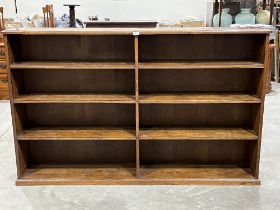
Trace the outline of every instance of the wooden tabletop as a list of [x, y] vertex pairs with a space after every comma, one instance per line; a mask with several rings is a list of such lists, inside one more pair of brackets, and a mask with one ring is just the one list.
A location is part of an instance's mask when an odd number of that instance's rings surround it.
[[249, 28], [224, 28], [202, 27], [195, 27], [183, 28], [181, 27], [175, 28], [170, 28], [23, 28], [8, 30], [3, 31], [4, 34], [10, 34], [33, 35], [130, 35], [137, 31], [141, 35], [147, 35], [168, 34], [267, 34], [271, 32], [271, 29]]

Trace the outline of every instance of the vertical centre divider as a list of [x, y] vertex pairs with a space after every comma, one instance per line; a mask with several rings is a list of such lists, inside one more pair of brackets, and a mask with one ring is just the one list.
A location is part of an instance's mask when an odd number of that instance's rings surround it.
[[139, 33], [135, 32], [137, 33], [133, 33], [134, 37], [134, 42], [135, 60], [135, 101], [136, 125], [136, 177], [140, 177], [140, 144], [139, 140], [140, 136], [139, 125], [139, 57], [138, 42], [139, 44], [138, 37]]

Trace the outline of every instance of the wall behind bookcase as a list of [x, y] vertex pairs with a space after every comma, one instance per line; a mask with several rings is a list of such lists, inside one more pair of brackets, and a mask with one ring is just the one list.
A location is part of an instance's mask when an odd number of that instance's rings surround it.
[[[68, 8], [61, 6], [65, 3], [72, 3], [81, 4], [81, 7], [76, 10], [77, 16], [85, 21], [88, 16], [98, 15], [100, 19], [107, 17], [118, 20], [172, 20], [177, 21], [185, 18], [189, 16], [195, 17], [196, 19], [203, 20], [206, 18], [207, 2], [212, 0], [139, 0], [75, 0], [77, 1], [69, 0], [62, 1], [60, 0], [17, 0], [18, 4], [18, 9], [20, 17], [25, 17], [35, 13], [42, 13], [41, 11], [42, 6], [48, 3], [54, 4], [55, 12], [56, 15], [60, 16], [65, 13], [68, 13]], [[14, 4], [14, 0], [1, 0], [0, 5], [4, 6], [5, 10], [5, 17], [15, 17]]]

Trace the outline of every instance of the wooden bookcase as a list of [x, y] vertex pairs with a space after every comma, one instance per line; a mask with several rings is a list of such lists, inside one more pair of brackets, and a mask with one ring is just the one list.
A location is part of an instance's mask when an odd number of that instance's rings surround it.
[[268, 62], [267, 57], [269, 37], [269, 30], [196, 28], [186, 29], [162, 29], [46, 29], [6, 31], [4, 37], [8, 52], [8, 65], [18, 176], [17, 185], [96, 184], [206, 184], [229, 185], [259, 184], [259, 164], [265, 89], [268, 75], [267, 70]]

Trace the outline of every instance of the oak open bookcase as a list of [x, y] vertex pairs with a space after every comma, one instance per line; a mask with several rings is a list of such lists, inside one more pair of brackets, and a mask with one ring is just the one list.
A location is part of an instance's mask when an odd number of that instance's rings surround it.
[[265, 87], [267, 80], [267, 56], [269, 37], [269, 30], [238, 29], [190, 28], [185, 29], [46, 29], [6, 31], [4, 37], [8, 52], [8, 67], [18, 175], [17, 185], [96, 184], [209, 184], [226, 185], [259, 184], [259, 162]]

